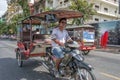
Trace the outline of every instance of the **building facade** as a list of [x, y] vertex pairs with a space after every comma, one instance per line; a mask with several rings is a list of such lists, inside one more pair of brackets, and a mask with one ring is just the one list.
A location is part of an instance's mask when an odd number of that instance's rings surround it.
[[[86, 23], [92, 23], [96, 22], [107, 21], [116, 20], [120, 18], [119, 13], [118, 15], [119, 10], [118, 12], [119, 8], [119, 4], [118, 6], [119, 0], [85, 0], [88, 1], [90, 3], [94, 3], [94, 7], [93, 7], [97, 12], [97, 14], [92, 16], [88, 22]], [[68, 9], [66, 10], [70, 9], [68, 8], [71, 4], [70, 0], [48, 0], [46, 1], [51, 1], [51, 3], [47, 2], [45, 3], [47, 3], [45, 7], [49, 7], [55, 9]]]
[[97, 12], [97, 14], [93, 16], [90, 20], [90, 23], [98, 22], [107, 21], [116, 20], [120, 18], [118, 13], [119, 11], [118, 12], [119, 8], [119, 5], [118, 4], [119, 0], [87, 0], [88, 2], [93, 3], [94, 3], [94, 7], [93, 7]]
[[[118, 13], [119, 7], [118, 2], [119, 4], [119, 0], [85, 0], [88, 1], [90, 3], [94, 3], [93, 9], [94, 8], [97, 12], [97, 14], [92, 16], [91, 17], [86, 23], [92, 23], [106, 21], [116, 20], [120, 18], [119, 14]], [[70, 5], [71, 5], [71, 1], [69, 0], [28, 0], [28, 3], [32, 2], [34, 5], [34, 14], [36, 14], [44, 11], [48, 8], [51, 9], [55, 9], [53, 10], [57, 9], [61, 9], [68, 10]], [[11, 17], [16, 14], [21, 13], [22, 13], [22, 8], [21, 10], [19, 6], [13, 6], [16, 4], [11, 4], [13, 5], [8, 5], [8, 8], [7, 15], [8, 13], [7, 22], [10, 22]]]

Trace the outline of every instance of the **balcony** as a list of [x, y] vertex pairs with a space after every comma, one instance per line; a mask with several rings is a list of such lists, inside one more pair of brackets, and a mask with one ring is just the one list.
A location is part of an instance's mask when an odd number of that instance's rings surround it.
[[55, 8], [57, 9], [64, 9], [68, 8], [71, 4], [70, 2], [65, 2], [67, 3], [60, 4]]
[[105, 12], [97, 11], [98, 15], [99, 14], [105, 15], [109, 17], [117, 18], [119, 16], [116, 14], [111, 14], [107, 12]]
[[118, 7], [118, 0], [100, 0], [103, 2], [109, 5], [112, 5]]

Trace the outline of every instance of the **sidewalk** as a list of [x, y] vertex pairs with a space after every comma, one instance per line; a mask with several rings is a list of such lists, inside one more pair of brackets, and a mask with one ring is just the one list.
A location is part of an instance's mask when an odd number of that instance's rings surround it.
[[98, 48], [94, 50], [98, 51], [109, 52], [111, 53], [120, 54], [120, 48], [115, 48], [117, 47], [112, 48], [114, 47], [110, 48], [112, 47], [109, 47], [105, 48]]

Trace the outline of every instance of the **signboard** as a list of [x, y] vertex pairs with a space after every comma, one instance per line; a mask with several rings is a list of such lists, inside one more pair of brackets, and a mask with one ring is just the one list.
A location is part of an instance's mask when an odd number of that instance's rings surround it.
[[94, 37], [95, 33], [94, 32], [84, 31], [83, 32], [83, 41], [86, 42], [94, 42]]

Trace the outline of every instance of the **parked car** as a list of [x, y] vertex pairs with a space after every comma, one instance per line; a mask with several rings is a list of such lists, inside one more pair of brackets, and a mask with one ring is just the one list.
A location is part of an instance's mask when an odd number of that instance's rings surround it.
[[17, 40], [16, 35], [11, 35], [9, 39], [12, 40]]

